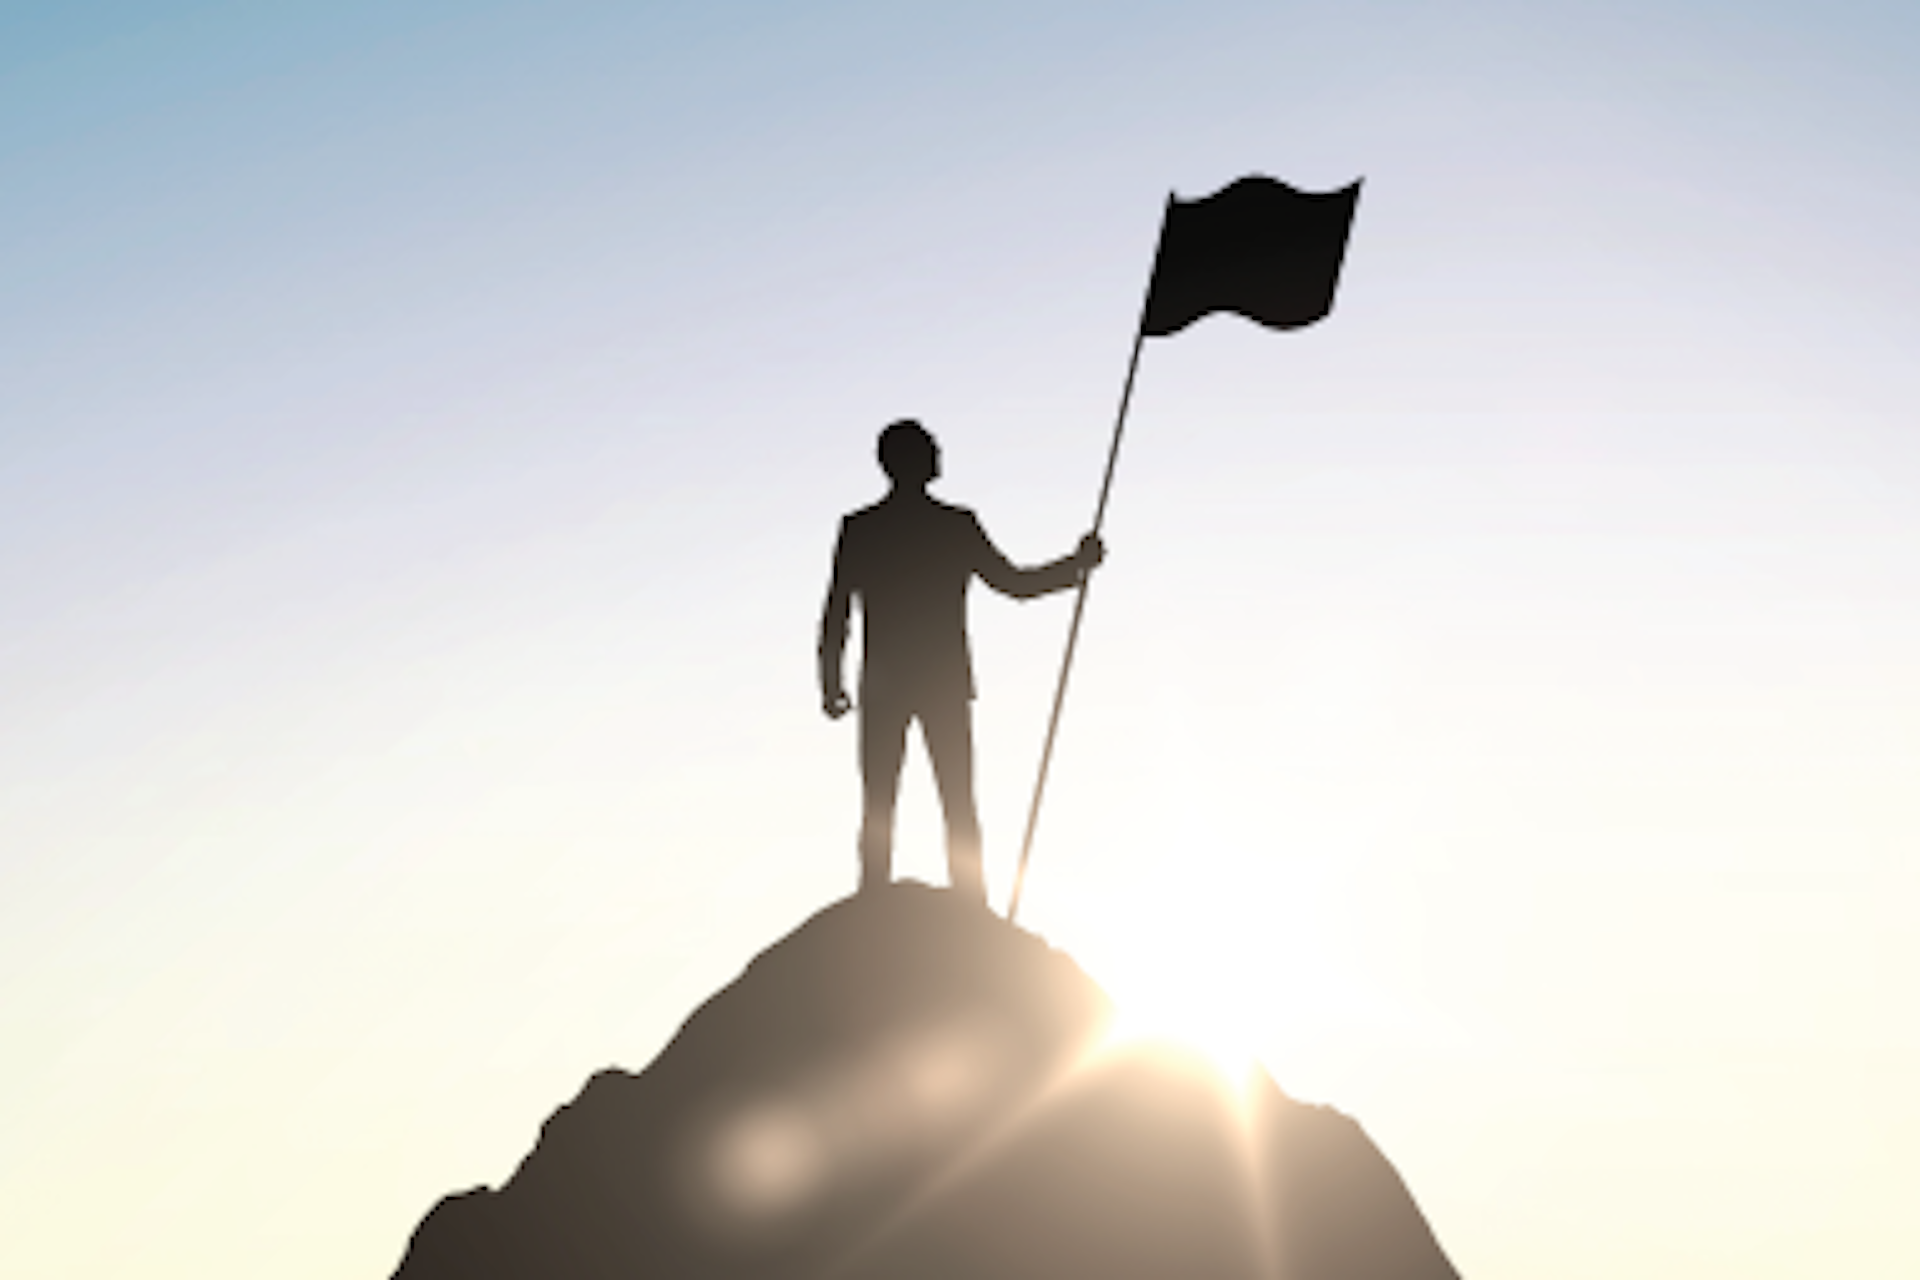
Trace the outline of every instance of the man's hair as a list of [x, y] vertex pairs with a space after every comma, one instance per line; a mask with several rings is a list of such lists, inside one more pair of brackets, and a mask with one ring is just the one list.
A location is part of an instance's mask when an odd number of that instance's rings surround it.
[[880, 466], [892, 481], [899, 481], [903, 474], [916, 474], [923, 468], [924, 461], [936, 447], [934, 439], [918, 421], [911, 419], [901, 419], [892, 423], [880, 433], [877, 451]]

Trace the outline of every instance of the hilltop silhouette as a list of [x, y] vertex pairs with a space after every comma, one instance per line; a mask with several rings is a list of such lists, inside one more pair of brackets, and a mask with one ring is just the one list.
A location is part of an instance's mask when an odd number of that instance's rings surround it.
[[546, 1122], [536, 1147], [505, 1186], [446, 1197], [418, 1227], [395, 1280], [631, 1280], [635, 1277], [983, 1279], [1201, 1277], [1295, 1280], [1459, 1280], [1399, 1177], [1352, 1119], [1286, 1098], [1263, 1073], [1244, 1091], [1200, 1061], [1160, 1047], [1111, 1041], [1109, 1000], [1068, 957], [952, 892], [902, 882], [830, 906], [763, 954], [696, 1013], [644, 1072], [603, 1071]]

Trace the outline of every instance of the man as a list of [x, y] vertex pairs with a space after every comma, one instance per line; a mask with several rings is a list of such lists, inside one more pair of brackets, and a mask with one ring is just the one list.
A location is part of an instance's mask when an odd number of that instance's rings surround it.
[[836, 719], [852, 708], [842, 681], [842, 662], [852, 601], [858, 597], [862, 615], [859, 748], [865, 807], [859, 838], [862, 891], [889, 883], [894, 813], [908, 725], [918, 719], [933, 768], [947, 827], [949, 874], [954, 889], [986, 906], [980, 832], [973, 791], [971, 703], [974, 694], [965, 618], [966, 589], [976, 574], [1001, 593], [1024, 599], [1073, 586], [1105, 557], [1099, 537], [1087, 534], [1074, 554], [1036, 569], [1013, 566], [993, 545], [971, 511], [933, 500], [925, 489], [940, 473], [938, 443], [918, 422], [901, 419], [880, 433], [877, 454], [892, 487], [882, 501], [846, 516], [842, 523], [819, 637], [819, 674], [824, 711]]

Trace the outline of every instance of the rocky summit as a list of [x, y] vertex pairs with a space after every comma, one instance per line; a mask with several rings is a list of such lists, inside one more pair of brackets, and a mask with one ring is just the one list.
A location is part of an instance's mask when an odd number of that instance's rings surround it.
[[1458, 1280], [1397, 1173], [1351, 1118], [1289, 1099], [1265, 1076], [1229, 1081], [1198, 1058], [1161, 1045], [1114, 1039], [1109, 999], [1070, 959], [1030, 934], [939, 889], [901, 884], [834, 904], [768, 950], [692, 1016], [655, 1061], [640, 1073], [604, 1070], [545, 1124], [537, 1145], [506, 1185], [448, 1196], [418, 1226], [395, 1280], [635, 1280], [639, 1277], [876, 1280], [1235, 1278], [1270, 1280]]

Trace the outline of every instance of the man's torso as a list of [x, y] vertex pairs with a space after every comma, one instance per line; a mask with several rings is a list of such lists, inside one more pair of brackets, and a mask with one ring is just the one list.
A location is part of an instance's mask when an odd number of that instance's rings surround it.
[[843, 522], [839, 553], [841, 574], [860, 601], [862, 620], [861, 698], [971, 698], [973, 685], [966, 629], [966, 590], [989, 546], [973, 512], [917, 496], [890, 498], [850, 514]]

